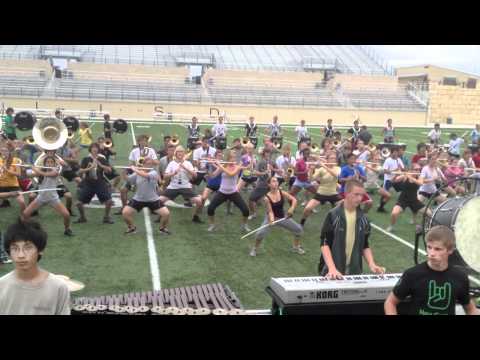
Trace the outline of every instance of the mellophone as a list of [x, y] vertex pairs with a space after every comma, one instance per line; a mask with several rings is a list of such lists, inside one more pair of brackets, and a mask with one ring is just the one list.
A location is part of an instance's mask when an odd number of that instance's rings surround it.
[[241, 315], [246, 314], [239, 300], [227, 285], [223, 285], [219, 283], [212, 283], [185, 287], [157, 290], [159, 291], [138, 292], [115, 295], [95, 297], [81, 297], [73, 299], [72, 304], [72, 315], [83, 315], [87, 314], [108, 315], [122, 314], [129, 315]]

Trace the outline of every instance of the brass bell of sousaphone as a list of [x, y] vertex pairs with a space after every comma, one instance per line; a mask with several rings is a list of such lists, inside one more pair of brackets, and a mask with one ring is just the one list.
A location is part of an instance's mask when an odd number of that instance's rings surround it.
[[68, 137], [68, 131], [63, 121], [56, 118], [45, 118], [36, 122], [36, 123], [32, 130], [32, 135], [34, 139], [36, 144], [41, 148], [45, 150], [54, 150], [62, 147], [65, 143]]

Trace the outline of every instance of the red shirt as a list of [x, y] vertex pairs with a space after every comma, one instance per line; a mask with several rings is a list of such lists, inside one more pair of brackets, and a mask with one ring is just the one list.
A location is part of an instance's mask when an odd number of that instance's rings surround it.
[[[308, 178], [307, 165], [303, 157], [302, 159], [301, 159], [297, 161], [295, 166], [297, 175], [296, 176], [299, 181], [306, 182], [308, 181]], [[305, 172], [305, 174], [298, 174], [298, 172]]]
[[480, 153], [476, 153], [472, 158], [473, 161], [475, 165], [475, 167], [479, 168], [480, 166]]
[[411, 160], [412, 164], [417, 163], [418, 163], [419, 160], [424, 157], [425, 156], [423, 156], [419, 154], [415, 154], [412, 158]]

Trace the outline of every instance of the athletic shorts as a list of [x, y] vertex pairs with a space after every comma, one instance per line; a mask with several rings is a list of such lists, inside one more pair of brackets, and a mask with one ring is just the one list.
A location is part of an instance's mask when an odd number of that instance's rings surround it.
[[316, 193], [313, 199], [320, 202], [322, 205], [326, 203], [326, 202], [330, 202], [333, 206], [339, 201], [343, 198], [338, 194], [332, 195], [323, 195]]
[[243, 177], [242, 175], [241, 180], [242, 180], [247, 184], [251, 184], [257, 181], [257, 177]]
[[392, 186], [394, 188], [396, 192], [401, 192], [402, 190], [402, 183], [398, 183], [390, 181], [391, 180], [385, 180], [383, 188], [387, 191], [389, 191]]
[[309, 181], [301, 181], [297, 178], [293, 184], [294, 187], [299, 187], [297, 188], [305, 189], [309, 188], [313, 186], [311, 182]]
[[165, 206], [163, 202], [159, 200], [150, 202], [143, 202], [132, 199], [128, 202], [128, 206], [133, 208], [138, 211], [137, 212], [141, 211], [144, 207], [148, 207], [151, 211], [152, 212], [154, 212], [159, 209]]
[[62, 170], [61, 176], [63, 177], [69, 182], [73, 181], [78, 175], [76, 171], [72, 170], [64, 170], [63, 172]]
[[417, 199], [416, 199], [413, 201], [401, 200], [399, 199], [396, 204], [396, 205], [400, 206], [403, 210], [406, 210], [406, 208], [410, 208], [413, 213], [415, 214], [425, 206], [424, 204]]
[[65, 194], [66, 193], [70, 192], [68, 188], [63, 184], [59, 184], [61, 185], [57, 185], [58, 191], [57, 189], [57, 193], [59, 197], [59, 198], [63, 198]]
[[111, 194], [109, 188], [108, 183], [102, 181], [94, 184], [84, 183], [78, 189], [78, 199], [81, 203], [85, 204], [89, 203], [96, 194], [101, 204], [111, 199]]
[[189, 188], [177, 189], [169, 189], [167, 188], [163, 193], [162, 195], [173, 201], [174, 199], [180, 195], [186, 200], [193, 198], [197, 196], [198, 196], [193, 190]]
[[0, 187], [0, 193], [9, 192], [17, 191], [21, 191], [20, 187], [18, 186], [14, 187]]
[[34, 184], [32, 180], [28, 178], [23, 178], [25, 179], [18, 179], [21, 190], [22, 191], [28, 191], [33, 190], [34, 186]]
[[209, 185], [207, 184], [206, 188], [207, 188], [214, 192], [218, 191], [220, 187], [220, 185], [215, 186], [213, 185]]
[[257, 186], [251, 193], [249, 199], [249, 201], [256, 202], [266, 195], [269, 191], [269, 188], [267, 187], [259, 187]]
[[206, 182], [205, 177], [206, 173], [201, 172], [197, 172], [197, 173], [196, 177], [190, 182], [194, 185], [198, 185], [197, 186], [201, 184], [204, 179]]
[[434, 193], [429, 193], [421, 191], [420, 190], [418, 194], [421, 195], [426, 198], [430, 199], [431, 197], [435, 197], [434, 198], [440, 195], [441, 194], [437, 191]]

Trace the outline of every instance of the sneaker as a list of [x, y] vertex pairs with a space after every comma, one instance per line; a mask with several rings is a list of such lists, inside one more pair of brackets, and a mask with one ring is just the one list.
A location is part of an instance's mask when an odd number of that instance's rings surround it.
[[4, 258], [0, 258], [0, 264], [11, 264], [12, 262], [12, 260], [10, 258], [6, 257]]
[[123, 233], [126, 234], [135, 234], [137, 232], [137, 228], [135, 227], [131, 228], [129, 228]]
[[198, 215], [196, 215], [192, 218], [192, 222], [201, 224], [205, 222], [201, 220]]
[[383, 208], [379, 208], [381, 207], [377, 208], [377, 212], [384, 213], [388, 212]]
[[292, 251], [300, 255], [304, 255], [305, 254], [305, 250], [300, 246], [296, 247], [292, 247]]
[[163, 229], [159, 229], [161, 235], [171, 235], [171, 232], [166, 228], [161, 228]]
[[2, 200], [4, 201], [0, 204], [0, 208], [10, 207], [11, 205], [9, 201], [10, 200]]
[[255, 213], [253, 214], [248, 216], [248, 220], [251, 220], [256, 218], [257, 216], [257, 214]]
[[318, 210], [314, 208], [313, 210], [312, 208], [312, 212], [316, 214], [317, 212], [318, 214]]
[[249, 224], [244, 224], [241, 226], [241, 230], [245, 231], [246, 232], [250, 232], [251, 230], [248, 225]]
[[252, 248], [252, 249], [249, 254], [251, 257], [256, 257], [257, 253], [255, 248]]
[[392, 232], [393, 230], [393, 226], [388, 226], [386, 229], [387, 232]]
[[209, 226], [207, 230], [208, 232], [212, 232], [216, 229], [216, 225], [214, 224], [213, 224]]
[[83, 217], [81, 217], [74, 222], [76, 224], [82, 223], [86, 223], [87, 221], [87, 219]]
[[71, 229], [67, 229], [64, 231], [64, 235], [67, 236], [72, 236], [74, 235]]
[[109, 217], [104, 217], [103, 219], [103, 223], [106, 224], [114, 224], [114, 221]]

